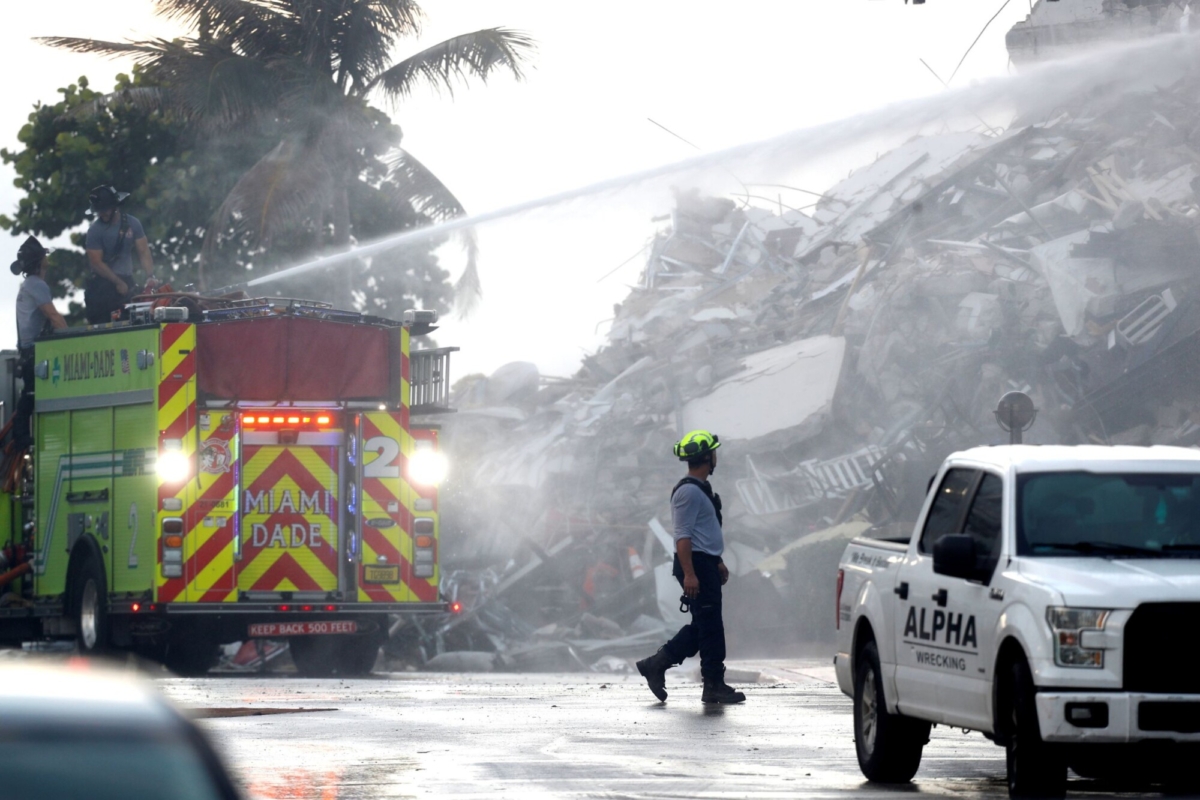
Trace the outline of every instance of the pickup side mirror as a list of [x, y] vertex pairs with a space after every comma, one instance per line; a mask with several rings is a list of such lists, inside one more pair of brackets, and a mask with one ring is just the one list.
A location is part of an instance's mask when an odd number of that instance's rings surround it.
[[947, 534], [938, 539], [933, 548], [933, 569], [935, 573], [965, 579], [975, 579], [979, 570], [976, 561], [975, 539], [967, 534]]

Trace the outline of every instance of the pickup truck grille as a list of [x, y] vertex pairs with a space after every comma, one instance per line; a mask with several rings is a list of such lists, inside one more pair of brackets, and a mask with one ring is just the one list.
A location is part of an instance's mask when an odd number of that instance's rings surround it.
[[1191, 660], [1178, 658], [1178, 650], [1181, 643], [1189, 643], [1200, 628], [1200, 603], [1150, 603], [1139, 605], [1125, 626], [1123, 688], [1127, 691], [1162, 693], [1200, 693], [1200, 671]]
[[1138, 729], [1145, 731], [1162, 731], [1184, 733], [1200, 733], [1200, 703], [1192, 702], [1171, 702], [1147, 701], [1139, 703], [1138, 714]]

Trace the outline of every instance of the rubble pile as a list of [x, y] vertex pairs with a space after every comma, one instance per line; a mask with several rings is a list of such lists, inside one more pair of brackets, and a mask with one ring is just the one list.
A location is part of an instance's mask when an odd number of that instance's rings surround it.
[[[596, 654], [619, 654], [631, 642], [649, 653], [661, 629], [678, 623], [678, 587], [671, 578], [668, 491], [683, 472], [670, 447], [687, 429], [706, 428], [719, 434], [723, 445], [714, 484], [724, 497], [730, 571], [726, 626], [734, 647], [752, 640], [778, 645], [832, 637], [833, 567], [846, 539], [872, 528], [906, 537], [937, 464], [955, 448], [1007, 440], [992, 414], [999, 396], [1012, 389], [1031, 394], [1040, 413], [1025, 441], [1195, 445], [1200, 438], [1200, 251], [1197, 182], [1200, 158], [1200, 77], [1130, 96], [1091, 95], [1041, 121], [1017, 119], [1008, 129], [920, 137], [905, 143], [828, 190], [811, 211], [758, 208], [684, 191], [654, 237], [641, 283], [616, 310], [605, 345], [571, 379], [548, 379], [523, 362], [460, 381], [444, 440], [457, 469], [444, 501], [445, 558], [471, 571], [494, 566], [496, 578], [457, 624], [484, 637], [459, 649], [491, 649], [501, 658], [553, 645], [565, 654], [557, 664], [594, 666]], [[502, 605], [503, 621], [480, 621]], [[578, 642], [614, 642], [582, 651]]]

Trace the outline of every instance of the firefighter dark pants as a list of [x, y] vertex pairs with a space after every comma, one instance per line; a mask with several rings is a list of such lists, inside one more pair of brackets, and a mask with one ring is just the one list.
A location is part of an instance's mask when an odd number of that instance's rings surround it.
[[[693, 568], [699, 582], [699, 592], [690, 605], [691, 623], [683, 627], [664, 647], [675, 664], [699, 653], [701, 661], [701, 674], [705, 679], [722, 680], [725, 669], [726, 648], [722, 614], [722, 588], [718, 565], [721, 561], [716, 557], [704, 553], [692, 551]], [[674, 561], [673, 574], [682, 587], [684, 575], [677, 555]]]
[[34, 407], [34, 398], [33, 394], [35, 382], [34, 369], [34, 351], [32, 347], [19, 349], [18, 374], [23, 383], [23, 389], [17, 403], [12, 423], [12, 440], [16, 450], [26, 450], [32, 445], [31, 424]]

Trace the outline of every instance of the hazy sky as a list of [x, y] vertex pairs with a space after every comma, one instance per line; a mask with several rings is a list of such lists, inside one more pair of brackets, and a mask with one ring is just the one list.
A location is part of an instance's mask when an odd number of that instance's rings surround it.
[[[526, 31], [538, 41], [537, 57], [524, 83], [503, 76], [487, 86], [473, 84], [450, 95], [422, 92], [391, 112], [405, 132], [404, 146], [442, 178], [474, 214], [696, 156], [699, 152], [647, 120], [651, 118], [707, 152], [846, 117], [886, 104], [942, 91], [920, 58], [946, 80], [989, 18], [1004, 7], [965, 61], [952, 85], [1004, 74], [1009, 69], [1003, 34], [1030, 11], [1030, 0], [931, 0], [917, 7], [898, 0], [745, 0], [736, 4], [686, 0], [621, 0], [589, 6], [552, 0], [427, 0], [424, 35], [398, 49], [397, 58], [461, 32], [502, 25]], [[484, 304], [468, 320], [446, 319], [438, 343], [462, 346], [454, 372], [485, 371], [512, 360], [534, 360], [546, 374], [569, 374], [602, 341], [605, 320], [637, 279], [644, 259], [635, 259], [603, 281], [598, 280], [642, 246], [654, 229], [649, 218], [670, 210], [669, 185], [659, 182], [480, 227]], [[86, 74], [96, 88], [106, 89], [128, 63], [52, 50], [29, 41], [43, 34], [117, 39], [175, 35], [181, 32], [153, 14], [152, 0], [123, 0], [117, 5], [89, 0], [44, 0], [7, 8], [7, 23], [0, 31], [0, 56], [8, 78], [0, 121], [0, 146], [11, 147], [34, 102], [55, 100], [55, 90]], [[15, 346], [13, 303], [19, 278], [0, 277], [0, 347]], [[18, 199], [9, 166], [0, 167], [0, 209], [11, 211]], [[813, 175], [843, 175], [849, 163], [797, 164]], [[444, 260], [456, 274], [461, 268], [454, 250]], [[20, 241], [13, 239], [3, 260], [10, 262]]]

